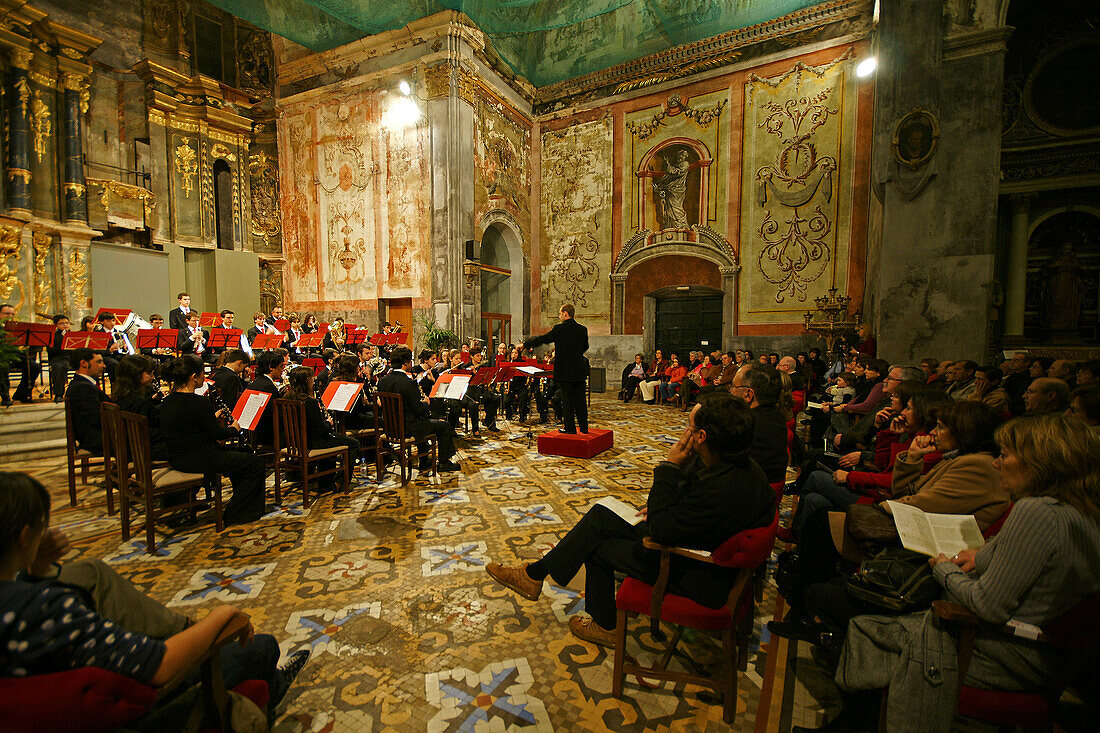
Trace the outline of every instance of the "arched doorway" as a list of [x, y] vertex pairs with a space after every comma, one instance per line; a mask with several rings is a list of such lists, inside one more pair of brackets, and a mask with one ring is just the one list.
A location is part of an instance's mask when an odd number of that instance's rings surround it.
[[480, 252], [481, 304], [481, 337], [485, 340], [490, 353], [494, 353], [498, 343], [511, 343], [511, 260], [504, 234], [499, 225], [493, 224], [486, 229], [482, 236]]
[[687, 365], [688, 352], [695, 350], [709, 352], [722, 346], [723, 292], [718, 288], [700, 285], [664, 287], [647, 294], [645, 309], [647, 313], [652, 309], [652, 344], [645, 338], [646, 353], [650, 353], [656, 348], [661, 348], [666, 356], [674, 353], [679, 356], [681, 364]]

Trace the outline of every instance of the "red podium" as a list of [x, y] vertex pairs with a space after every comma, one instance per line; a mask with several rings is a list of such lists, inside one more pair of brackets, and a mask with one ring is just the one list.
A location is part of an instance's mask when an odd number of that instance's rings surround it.
[[549, 431], [538, 436], [537, 445], [539, 454], [548, 455], [556, 455], [579, 458], [591, 458], [613, 446], [613, 431], [606, 429], [597, 429], [589, 428], [589, 433], [565, 434], [557, 430]]

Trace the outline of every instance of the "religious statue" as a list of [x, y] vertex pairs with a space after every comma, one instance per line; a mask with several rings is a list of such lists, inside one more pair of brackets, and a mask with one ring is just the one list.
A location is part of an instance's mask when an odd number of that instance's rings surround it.
[[1072, 242], [1062, 244], [1058, 255], [1043, 266], [1040, 273], [1042, 282], [1041, 299], [1041, 322], [1046, 333], [1052, 336], [1078, 336], [1078, 324], [1084, 296], [1084, 282], [1081, 276], [1081, 265], [1074, 253]]
[[685, 230], [688, 226], [687, 215], [684, 205], [687, 187], [687, 176], [692, 167], [689, 161], [689, 152], [681, 147], [676, 153], [673, 161], [667, 156], [660, 156], [664, 165], [664, 174], [656, 178], [652, 184], [654, 192], [659, 223], [662, 230], [676, 228]]

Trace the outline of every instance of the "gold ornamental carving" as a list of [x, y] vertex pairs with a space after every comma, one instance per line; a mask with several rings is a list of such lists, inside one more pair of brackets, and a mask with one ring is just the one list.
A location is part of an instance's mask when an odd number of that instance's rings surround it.
[[26, 169], [16, 168], [9, 168], [7, 171], [8, 178], [13, 180], [17, 178], [22, 179], [24, 186], [29, 186], [32, 176], [30, 171]]
[[77, 198], [84, 198], [86, 191], [85, 185], [73, 182], [63, 182], [63, 189], [66, 193], [73, 192]]
[[47, 103], [43, 100], [40, 92], [35, 91], [31, 109], [31, 126], [33, 134], [33, 147], [38, 162], [42, 162], [44, 156], [49, 150], [49, 140], [52, 130], [51, 114]]
[[460, 66], [457, 69], [458, 92], [460, 97], [472, 106], [476, 106], [476, 100], [477, 78], [475, 74], [464, 67]]
[[451, 65], [445, 62], [426, 68], [424, 76], [428, 99], [433, 99], [448, 96], [449, 92]]
[[[18, 288], [20, 296], [15, 308], [18, 313], [22, 306], [25, 296], [24, 288], [16, 274], [16, 265], [18, 261], [22, 244], [22, 227], [10, 226], [2, 226], [0, 230], [0, 301], [6, 302], [12, 300], [12, 293]], [[16, 263], [8, 264], [13, 258]]]
[[61, 47], [61, 53], [69, 58], [76, 60], [80, 60], [83, 58], [81, 53], [75, 49], [67, 47]]
[[38, 72], [32, 71], [27, 74], [31, 80], [43, 87], [50, 89], [56, 89], [56, 80], [48, 75]]
[[237, 158], [236, 154], [231, 151], [225, 146], [219, 143], [217, 143], [212, 146], [211, 153], [212, 157], [216, 159], [223, 159], [232, 162], [236, 162]]
[[[94, 193], [98, 190], [99, 199], [98, 204], [106, 214], [109, 210], [110, 195], [129, 200], [142, 200], [143, 210], [147, 220], [151, 217], [156, 205], [156, 195], [148, 189], [108, 179], [88, 178], [86, 183], [92, 188]], [[85, 188], [79, 184], [68, 182], [64, 184], [65, 190], [75, 190], [80, 197], [84, 194]]]
[[278, 204], [278, 170], [275, 160], [263, 151], [250, 156], [249, 165], [251, 176], [251, 234], [262, 238], [265, 246], [269, 243], [269, 239], [279, 235], [281, 226]]
[[51, 299], [47, 271], [51, 241], [51, 235], [46, 230], [33, 230], [32, 235], [32, 241], [34, 253], [34, 269], [35, 273], [34, 290], [35, 312], [39, 314], [48, 314], [51, 310]]
[[81, 308], [86, 301], [86, 287], [88, 276], [87, 255], [80, 251], [74, 251], [69, 253], [68, 264], [70, 287], [70, 291], [74, 297], [74, 303], [80, 304]]
[[13, 67], [24, 70], [29, 70], [32, 57], [32, 53], [28, 50], [20, 48], [13, 48], [10, 52], [10, 59]]
[[190, 140], [183, 140], [175, 149], [175, 168], [177, 173], [181, 178], [181, 186], [185, 196], [189, 199], [194, 189], [194, 179], [198, 171], [198, 162], [196, 150], [192, 146]]
[[27, 117], [28, 111], [28, 105], [30, 97], [30, 89], [26, 78], [21, 77], [16, 80], [14, 85], [19, 97], [19, 101], [21, 112], [23, 117]]
[[696, 108], [684, 103], [679, 94], [672, 94], [660, 111], [648, 121], [631, 122], [626, 124], [626, 128], [637, 140], [644, 140], [651, 136], [663, 123], [666, 118], [682, 114], [703, 129], [718, 119], [726, 104], [726, 100], [721, 101], [712, 107], [702, 108]]

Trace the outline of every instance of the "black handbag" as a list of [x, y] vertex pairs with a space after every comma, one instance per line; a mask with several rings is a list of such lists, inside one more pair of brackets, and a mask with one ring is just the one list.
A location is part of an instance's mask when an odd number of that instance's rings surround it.
[[847, 591], [855, 598], [883, 609], [899, 613], [929, 608], [932, 602], [939, 597], [941, 590], [934, 578], [926, 555], [896, 547], [887, 547], [871, 558], [862, 562], [858, 570], [846, 582]]

